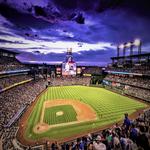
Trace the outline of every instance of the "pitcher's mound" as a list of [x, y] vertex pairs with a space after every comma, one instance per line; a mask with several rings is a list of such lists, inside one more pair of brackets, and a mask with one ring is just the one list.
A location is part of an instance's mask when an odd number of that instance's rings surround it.
[[63, 111], [58, 111], [57, 113], [56, 111], [56, 116], [62, 116], [64, 114]]

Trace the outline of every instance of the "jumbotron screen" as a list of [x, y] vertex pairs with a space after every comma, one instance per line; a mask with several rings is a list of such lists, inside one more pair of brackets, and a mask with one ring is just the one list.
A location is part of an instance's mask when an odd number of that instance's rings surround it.
[[76, 63], [74, 62], [65, 62], [67, 63], [63, 63], [62, 66], [62, 75], [76, 75]]

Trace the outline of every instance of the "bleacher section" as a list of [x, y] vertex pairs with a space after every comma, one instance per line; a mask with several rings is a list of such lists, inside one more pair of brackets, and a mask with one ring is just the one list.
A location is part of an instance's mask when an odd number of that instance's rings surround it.
[[17, 121], [23, 113], [27, 106], [28, 105], [25, 105], [21, 107], [18, 111], [9, 121], [6, 125], [3, 126], [5, 127], [8, 128], [6, 127], [11, 127], [14, 122], [15, 124], [15, 121]]
[[[142, 59], [137, 63], [132, 60], [132, 65], [131, 63], [128, 67], [125, 63], [120, 64], [120, 59], [125, 59], [121, 57], [112, 57], [112, 61], [113, 61], [112, 65], [107, 67], [106, 72], [107, 73], [108, 73], [106, 77], [104, 78], [103, 83], [106, 86], [121, 93], [127, 94], [127, 95], [131, 96], [150, 102], [150, 58], [150, 53], [146, 53], [148, 54], [142, 54], [131, 56], [129, 57], [132, 58], [132, 57], [136, 60], [134, 61], [139, 60], [139, 58], [144, 58], [144, 62], [143, 63]], [[114, 60], [116, 60], [118, 61], [114, 63]]]
[[25, 81], [29, 81], [31, 79], [32, 81], [32, 77], [29, 75], [23, 75], [25, 74], [21, 75], [20, 74], [18, 75], [14, 75], [3, 78], [0, 78], [0, 92], [4, 90], [2, 89], [8, 89], [9, 87], [14, 85], [14, 86], [21, 82]]
[[[32, 81], [15, 87], [10, 90], [7, 90], [1, 93], [0, 96], [0, 119], [0, 136], [2, 136], [3, 146], [3, 148], [7, 149], [11, 149], [13, 148], [12, 141], [15, 137], [16, 130], [17, 124], [19, 122], [16, 122], [29, 104], [32, 103], [40, 92], [42, 92], [45, 88], [46, 83], [42, 79], [38, 81]], [[6, 127], [8, 128], [3, 128]]]
[[0, 62], [0, 72], [8, 71], [12, 70], [10, 71], [15, 70], [20, 70], [29, 69], [24, 65], [23, 65], [18, 61], [14, 58], [8, 57], [0, 57], [1, 61]]
[[53, 86], [62, 86], [77, 85], [89, 85], [90, 83], [91, 77], [70, 77], [66, 78], [65, 76], [65, 78], [61, 77], [62, 78], [55, 78], [51, 80], [52, 87]]
[[83, 74], [92, 74], [90, 75], [95, 74], [101, 74], [102, 72], [102, 68], [100, 67], [85, 67], [85, 69], [83, 69]]
[[150, 90], [150, 80], [149, 78], [145, 78], [137, 76], [122, 75], [110, 74], [106, 76], [105, 79], [105, 80], [117, 83], [125, 84], [126, 85], [133, 86], [141, 88], [148, 89]]
[[103, 83], [106, 87], [107, 86], [111, 87], [112, 89], [116, 89], [116, 91], [122, 91], [123, 93], [137, 98], [150, 102], [150, 78], [146, 77], [138, 76], [120, 75], [116, 74], [109, 74], [104, 78]]
[[[30, 69], [26, 66], [25, 65], [20, 63], [16, 58], [17, 53], [6, 50], [4, 50], [0, 49], [0, 135], [3, 149], [14, 149], [14, 146], [16, 142], [14, 142], [15, 140], [17, 129], [18, 127], [17, 122], [20, 117], [26, 109], [30, 103], [34, 100], [39, 93], [45, 89], [45, 83], [46, 82], [41, 79], [37, 80], [39, 81], [34, 81], [32, 76], [30, 74]], [[22, 147], [24, 146], [19, 146]]]

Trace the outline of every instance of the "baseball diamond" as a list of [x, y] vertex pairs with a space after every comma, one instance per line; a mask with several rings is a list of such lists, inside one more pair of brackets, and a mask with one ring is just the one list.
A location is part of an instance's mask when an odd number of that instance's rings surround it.
[[123, 120], [123, 114], [126, 113], [131, 114], [135, 112], [139, 109], [145, 108], [147, 105], [143, 103], [121, 95], [115, 93], [102, 88], [91, 87], [85, 86], [62, 86], [58, 87], [50, 87], [41, 94], [37, 99], [35, 104], [26, 120], [24, 119], [26, 112], [22, 119], [22, 125], [19, 130], [23, 130], [23, 138], [27, 141], [34, 142], [47, 140], [51, 141], [52, 140], [62, 140], [67, 137], [69, 138], [82, 133], [87, 133], [99, 128], [102, 126], [111, 124]]

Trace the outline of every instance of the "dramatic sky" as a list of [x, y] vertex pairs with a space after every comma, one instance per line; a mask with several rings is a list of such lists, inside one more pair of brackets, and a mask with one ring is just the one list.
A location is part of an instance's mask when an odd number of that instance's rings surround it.
[[116, 45], [126, 42], [132, 41], [136, 38], [142, 39], [142, 48], [143, 52], [150, 52], [150, 0], [0, 0], [0, 48], [9, 49], [9, 50], [19, 52], [18, 58], [22, 61], [39, 61], [63, 62], [67, 48], [72, 48], [75, 61], [88, 64], [92, 64], [105, 65], [110, 62], [110, 57], [116, 56]]

